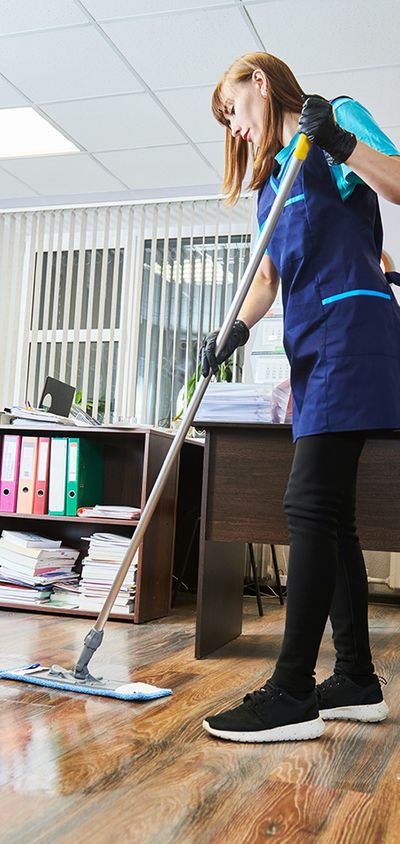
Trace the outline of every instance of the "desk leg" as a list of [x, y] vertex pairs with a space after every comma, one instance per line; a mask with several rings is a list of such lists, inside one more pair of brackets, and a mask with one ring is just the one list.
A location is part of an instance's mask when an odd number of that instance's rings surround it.
[[214, 651], [241, 634], [245, 556], [245, 544], [202, 540], [200, 545], [199, 578], [197, 603], [196, 645], [195, 654], [196, 658], [201, 658]]

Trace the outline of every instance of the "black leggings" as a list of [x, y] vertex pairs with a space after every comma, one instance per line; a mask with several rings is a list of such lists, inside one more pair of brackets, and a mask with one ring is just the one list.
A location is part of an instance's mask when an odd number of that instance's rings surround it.
[[355, 526], [355, 498], [358, 461], [365, 441], [365, 432], [339, 432], [305, 437], [298, 439], [284, 503], [289, 525], [290, 551], [288, 570], [286, 623], [282, 647], [272, 679], [275, 684], [287, 690], [305, 692], [315, 688], [314, 671], [322, 636], [329, 615], [331, 619], [336, 656], [335, 672], [353, 675], [371, 675], [374, 671], [369, 644], [368, 623], [368, 586], [365, 565]]

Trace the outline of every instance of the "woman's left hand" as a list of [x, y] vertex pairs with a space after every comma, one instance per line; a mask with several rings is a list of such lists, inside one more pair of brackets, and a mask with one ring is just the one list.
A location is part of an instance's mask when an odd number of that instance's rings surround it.
[[199, 355], [201, 366], [201, 374], [207, 378], [210, 368], [214, 375], [218, 372], [219, 365], [228, 359], [238, 347], [244, 345], [249, 338], [250, 334], [248, 327], [242, 320], [237, 319], [234, 323], [229, 335], [223, 348], [216, 357], [216, 343], [219, 331], [211, 332], [204, 338], [201, 346]]
[[318, 95], [309, 95], [303, 105], [299, 122], [299, 132], [304, 133], [309, 139], [323, 150], [330, 165], [343, 163], [349, 158], [357, 144], [356, 136], [342, 128], [336, 123], [332, 106], [328, 100]]

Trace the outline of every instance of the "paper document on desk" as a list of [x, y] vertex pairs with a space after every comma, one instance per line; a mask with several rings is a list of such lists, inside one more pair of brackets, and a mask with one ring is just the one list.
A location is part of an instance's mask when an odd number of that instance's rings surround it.
[[272, 395], [270, 389], [259, 384], [251, 384], [216, 382], [209, 385], [196, 414], [193, 425], [198, 426], [206, 422], [215, 422], [266, 423], [271, 422]]

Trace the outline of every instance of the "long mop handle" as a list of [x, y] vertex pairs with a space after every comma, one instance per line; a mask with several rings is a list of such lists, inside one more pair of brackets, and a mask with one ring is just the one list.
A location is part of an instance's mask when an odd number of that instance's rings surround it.
[[[134, 534], [102, 608], [94, 625], [85, 640], [85, 646], [75, 668], [75, 676], [87, 676], [87, 663], [101, 642], [103, 630], [118, 593], [144, 536], [162, 493], [172, 467], [180, 451], [212, 375], [211, 370], [206, 377], [201, 377], [190, 402], [182, 418], [181, 423], [159, 473], [135, 530]], [[282, 182], [263, 228], [259, 236], [242, 279], [218, 335], [216, 354], [223, 348], [247, 294], [280, 216], [287, 198], [311, 145], [306, 136], [301, 133], [294, 151], [292, 160]]]

